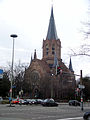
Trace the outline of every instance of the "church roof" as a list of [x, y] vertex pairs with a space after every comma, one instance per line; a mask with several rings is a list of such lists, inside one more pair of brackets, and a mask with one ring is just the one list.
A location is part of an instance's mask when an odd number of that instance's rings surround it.
[[51, 40], [53, 39], [56, 40], [58, 39], [56, 28], [55, 23], [53, 12], [53, 8], [52, 6], [51, 13], [49, 24], [47, 35], [46, 39]]
[[50, 72], [50, 69], [46, 61], [45, 60], [35, 59], [32, 61], [32, 65], [31, 63], [30, 68], [38, 70], [39, 71], [42, 67], [42, 70], [48, 73]]

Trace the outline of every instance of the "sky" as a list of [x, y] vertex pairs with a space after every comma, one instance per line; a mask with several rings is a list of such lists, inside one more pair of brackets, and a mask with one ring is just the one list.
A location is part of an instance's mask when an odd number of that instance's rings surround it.
[[[18, 36], [19, 37], [15, 38], [15, 42], [14, 47], [15, 47], [14, 52], [14, 64], [18, 62], [19, 61], [21, 61], [21, 63], [30, 63], [31, 58], [31, 54], [33, 56], [35, 48], [36, 50], [38, 59], [42, 59], [42, 47], [43, 39], [45, 40], [46, 38], [49, 22], [51, 11], [51, 7], [53, 3], [53, 8], [54, 16], [56, 27], [58, 37], [61, 41], [61, 47], [62, 45], [61, 54], [62, 60], [66, 65], [68, 68], [69, 64], [70, 57], [69, 53], [71, 52], [70, 49], [77, 49], [81, 44], [85, 42], [84, 39], [83, 32], [82, 34], [81, 30], [84, 30], [84, 25], [81, 23], [89, 21], [88, 20], [88, 16], [87, 11], [88, 11], [89, 1], [87, 0], [0, 0], [0, 66], [7, 67], [8, 62], [12, 62], [12, 51], [13, 41], [11, 37], [9, 36], [12, 34], [17, 34]], [[76, 56], [78, 57], [72, 57], [72, 63], [73, 69], [75, 72], [75, 74], [80, 74], [80, 70], [83, 70], [83, 76], [90, 75], [90, 70], [89, 72], [90, 66], [90, 58], [88, 57]]]

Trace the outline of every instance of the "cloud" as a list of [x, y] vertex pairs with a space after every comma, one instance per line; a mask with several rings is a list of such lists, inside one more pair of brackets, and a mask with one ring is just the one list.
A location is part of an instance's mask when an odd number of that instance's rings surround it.
[[[42, 47], [43, 37], [45, 40], [46, 36], [51, 12], [51, 0], [1, 0], [0, 3], [0, 54], [1, 58], [0, 63], [1, 65], [5, 65], [6, 62], [12, 60], [12, 46], [13, 41], [11, 37], [9, 36], [12, 34], [17, 34], [18, 36], [15, 40], [15, 58], [14, 60], [15, 62], [19, 60], [26, 62], [30, 62], [30, 58], [32, 53], [33, 55], [35, 49], [37, 50], [37, 54], [38, 58], [42, 58]], [[80, 27], [81, 29], [81, 25], [80, 21], [82, 21], [86, 19], [86, 12], [88, 4], [87, 5], [87, 0], [84, 1], [82, 0], [57, 0], [53, 1], [54, 15], [56, 26], [58, 37], [60, 38], [62, 46], [62, 58], [65, 59], [66, 56], [66, 60], [63, 60], [67, 63], [69, 57], [67, 57], [68, 52], [67, 48], [74, 47], [75, 47], [82, 43], [80, 42], [82, 41], [81, 34], [79, 31]], [[75, 60], [74, 63], [75, 71], [78, 71], [77, 68]]]

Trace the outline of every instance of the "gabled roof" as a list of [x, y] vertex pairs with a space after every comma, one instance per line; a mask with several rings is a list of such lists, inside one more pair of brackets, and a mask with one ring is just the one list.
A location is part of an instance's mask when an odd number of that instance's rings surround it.
[[[50, 69], [46, 61], [44, 60], [35, 59], [32, 61], [32, 65], [31, 63], [30, 68], [36, 70], [40, 72], [42, 70], [47, 73], [50, 73]], [[42, 68], [42, 69], [41, 70], [41, 68]]]
[[53, 12], [53, 6], [52, 6], [50, 19], [49, 24], [47, 35], [46, 39], [50, 40], [54, 39], [52, 40], [57, 40], [58, 38], [56, 29], [54, 17]]

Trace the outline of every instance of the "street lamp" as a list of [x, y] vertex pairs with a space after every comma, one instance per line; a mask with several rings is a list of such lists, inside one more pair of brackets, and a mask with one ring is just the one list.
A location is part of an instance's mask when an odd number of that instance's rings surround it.
[[12, 88], [13, 76], [13, 69], [14, 57], [14, 41], [16, 37], [19, 37], [15, 34], [13, 34], [9, 36], [13, 38], [13, 42], [12, 55], [12, 60], [11, 73], [11, 83], [10, 96], [10, 105], [11, 107], [12, 95]]
[[51, 98], [53, 98], [53, 80], [54, 74], [52, 72], [51, 77]]

